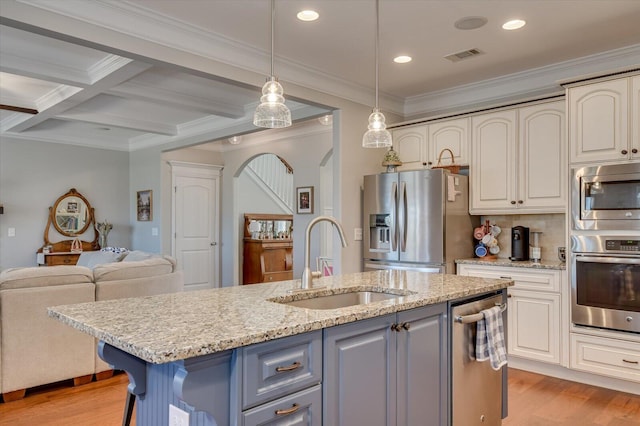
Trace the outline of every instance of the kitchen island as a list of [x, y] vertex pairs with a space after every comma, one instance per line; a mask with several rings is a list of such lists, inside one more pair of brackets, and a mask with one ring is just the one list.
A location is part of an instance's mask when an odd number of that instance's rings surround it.
[[[322, 410], [332, 405], [325, 398], [332, 387], [339, 386], [323, 374], [323, 359], [328, 357], [324, 333], [347, 327], [384, 330], [379, 336], [384, 344], [385, 366], [395, 362], [396, 334], [403, 327], [409, 333], [410, 322], [401, 316], [419, 313], [438, 340], [432, 344], [440, 347], [437, 364], [444, 373], [433, 379], [438, 386], [433, 395], [448, 394], [447, 362], [447, 302], [498, 292], [512, 285], [512, 281], [404, 271], [376, 271], [321, 278], [314, 281], [314, 290], [296, 293], [300, 280], [165, 295], [60, 306], [49, 309], [49, 315], [100, 340], [99, 351], [104, 360], [128, 373], [130, 380], [129, 390], [137, 396], [137, 425], [155, 425], [169, 424], [170, 403], [190, 413], [190, 425], [260, 424], [267, 413], [283, 420], [288, 416], [298, 416], [305, 423], [312, 414], [315, 419], [308, 424], [322, 424]], [[335, 309], [308, 309], [281, 303], [316, 296], [354, 291], [380, 292], [398, 295], [389, 299]], [[385, 409], [386, 424], [395, 423], [397, 405], [395, 401], [390, 409]], [[441, 412], [436, 424], [446, 424], [448, 399], [440, 401]], [[309, 402], [289, 404], [289, 396]], [[340, 350], [338, 337], [333, 336], [334, 347]], [[284, 403], [288, 408], [271, 407], [276, 403]], [[384, 374], [383, 380], [389, 385], [389, 374]], [[335, 424], [328, 418], [326, 424]]]

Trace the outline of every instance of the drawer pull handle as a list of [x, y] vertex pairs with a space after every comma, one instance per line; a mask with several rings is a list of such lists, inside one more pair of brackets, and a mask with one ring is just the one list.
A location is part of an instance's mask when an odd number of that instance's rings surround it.
[[278, 372], [283, 372], [292, 371], [297, 369], [301, 367], [303, 365], [299, 362], [297, 361], [295, 362], [289, 366], [283, 367], [276, 367], [275, 371]]
[[635, 365], [639, 364], [639, 361], [633, 361], [625, 359], [622, 359], [623, 362], [631, 364], [635, 364]]
[[507, 279], [512, 280], [512, 277], [508, 276], [501, 276], [498, 278], [503, 279]]
[[281, 409], [275, 410], [275, 414], [279, 416], [282, 415], [286, 415], [291, 414], [299, 410], [300, 406], [298, 405], [300, 404], [294, 403], [291, 408], [287, 409]]

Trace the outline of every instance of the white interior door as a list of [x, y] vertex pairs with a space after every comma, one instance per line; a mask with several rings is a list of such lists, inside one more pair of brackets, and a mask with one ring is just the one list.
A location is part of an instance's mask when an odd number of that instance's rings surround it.
[[184, 274], [185, 284], [185, 290], [195, 290], [219, 287], [219, 248], [218, 244], [219, 234], [219, 182], [220, 166], [214, 166], [189, 164], [172, 162], [173, 202], [173, 245], [172, 253], [176, 258]]

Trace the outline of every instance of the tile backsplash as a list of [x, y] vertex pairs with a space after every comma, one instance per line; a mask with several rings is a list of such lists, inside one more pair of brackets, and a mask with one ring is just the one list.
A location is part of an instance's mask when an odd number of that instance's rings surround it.
[[[566, 247], [566, 226], [564, 214], [548, 214], [532, 215], [528, 214], [526, 215], [491, 215], [481, 216], [481, 224], [489, 219], [491, 225], [498, 225], [502, 231], [498, 238], [498, 243], [501, 251], [497, 254], [497, 258], [509, 258], [511, 255], [511, 228], [515, 226], [524, 226], [530, 228], [530, 232], [535, 231], [543, 232], [540, 236], [539, 243], [541, 250], [541, 259], [547, 261], [558, 261], [558, 247]], [[530, 243], [533, 243], [533, 237], [530, 233]]]

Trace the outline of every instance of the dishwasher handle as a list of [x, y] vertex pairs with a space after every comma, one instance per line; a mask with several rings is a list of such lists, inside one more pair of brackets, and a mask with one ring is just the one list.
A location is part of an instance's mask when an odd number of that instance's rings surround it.
[[[479, 321], [484, 318], [482, 313], [476, 313], [476, 314], [461, 316], [459, 315], [454, 317], [454, 321], [460, 323], [465, 324], [474, 323]], [[500, 312], [502, 313], [507, 309], [507, 305], [506, 303], [502, 304], [495, 303], [497, 304], [495, 305], [500, 307]]]

